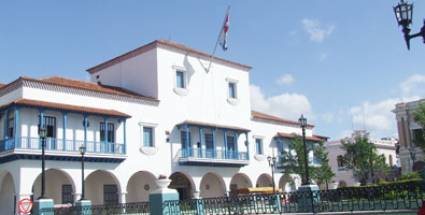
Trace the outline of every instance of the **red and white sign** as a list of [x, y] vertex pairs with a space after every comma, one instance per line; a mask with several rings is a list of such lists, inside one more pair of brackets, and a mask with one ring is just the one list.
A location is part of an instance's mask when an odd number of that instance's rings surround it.
[[18, 210], [19, 214], [30, 214], [31, 212], [32, 206], [33, 208], [33, 204], [31, 200], [32, 199], [26, 198], [22, 199], [18, 202]]

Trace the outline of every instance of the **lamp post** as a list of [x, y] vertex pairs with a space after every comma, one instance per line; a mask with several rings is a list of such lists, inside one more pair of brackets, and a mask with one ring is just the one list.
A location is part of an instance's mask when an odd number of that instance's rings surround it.
[[307, 126], [307, 120], [302, 114], [301, 117], [299, 119], [299, 123], [301, 127], [302, 131], [302, 138], [304, 153], [305, 156], [304, 156], [305, 176], [303, 180], [302, 185], [309, 185], [310, 183], [308, 165], [308, 153], [305, 139], [305, 129]]
[[276, 157], [267, 156], [269, 157], [267, 157], [268, 163], [271, 169], [272, 179], [273, 193], [275, 193], [275, 185], [274, 174], [274, 170], [276, 162]]
[[404, 37], [408, 50], [410, 50], [410, 41], [412, 38], [421, 37], [423, 38], [423, 42], [425, 43], [425, 21], [424, 19], [424, 24], [420, 31], [420, 32], [414, 34], [410, 34], [411, 31], [410, 26], [412, 24], [413, 4], [408, 2], [407, 0], [400, 0], [402, 1], [395, 6], [394, 7], [394, 12], [399, 26], [402, 26], [402, 31], [404, 35]]
[[416, 158], [416, 154], [415, 147], [416, 146], [410, 145], [409, 150], [410, 157], [412, 161], [412, 165], [411, 169], [413, 173], [414, 170], [413, 169]]
[[79, 148], [79, 149], [81, 156], [81, 180], [82, 186], [81, 197], [80, 201], [85, 200], [85, 192], [84, 175], [84, 156], [86, 152], [86, 147], [83, 145], [82, 144]]
[[41, 193], [39, 198], [37, 199], [44, 199], [45, 197], [45, 150], [46, 142], [47, 130], [44, 124], [42, 123], [40, 123], [38, 129], [38, 131], [39, 137], [41, 141], [42, 155], [41, 153], [42, 165], [41, 184]]

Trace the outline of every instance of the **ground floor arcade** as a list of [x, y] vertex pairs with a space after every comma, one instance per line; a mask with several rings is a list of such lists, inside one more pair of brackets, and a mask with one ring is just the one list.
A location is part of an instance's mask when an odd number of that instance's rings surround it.
[[[85, 189], [85, 198], [91, 200], [94, 205], [120, 203], [141, 202], [148, 201], [149, 193], [156, 189], [156, 179], [158, 174], [148, 171], [138, 171], [131, 174], [131, 177], [125, 179], [112, 170], [104, 169], [87, 169], [84, 179]], [[254, 176], [241, 172], [236, 172], [230, 177], [224, 176], [218, 171], [208, 171], [200, 177], [194, 177], [188, 172], [177, 171], [167, 176], [171, 181], [170, 187], [177, 190], [181, 199], [186, 199], [199, 197], [204, 198], [219, 197], [228, 195], [233, 191], [241, 188], [256, 187], [267, 187], [272, 186], [272, 178], [270, 174], [266, 173], [262, 173]], [[16, 171], [16, 169], [10, 170], [4, 169], [0, 171], [0, 209], [7, 214], [13, 214], [16, 204], [20, 199], [29, 198], [36, 199], [40, 197], [41, 191], [41, 172], [39, 168], [25, 168]], [[55, 168], [48, 168], [46, 171], [46, 182], [45, 197], [53, 199], [55, 205], [73, 203], [81, 198], [81, 190], [82, 186], [80, 169], [76, 168], [69, 168], [65, 169]], [[276, 186], [283, 190], [288, 191], [295, 188], [295, 184], [293, 177], [277, 175], [275, 176]]]

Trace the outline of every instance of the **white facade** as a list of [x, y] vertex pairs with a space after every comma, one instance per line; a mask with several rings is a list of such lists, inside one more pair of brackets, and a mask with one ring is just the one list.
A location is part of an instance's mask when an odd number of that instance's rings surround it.
[[[338, 157], [345, 156], [345, 151], [342, 147], [342, 140], [335, 141], [326, 142], [325, 146], [328, 153], [329, 163], [333, 172], [335, 173], [333, 180], [333, 186], [356, 186], [360, 184], [360, 183], [353, 175], [352, 171], [343, 166], [344, 163], [338, 162]], [[375, 145], [377, 150], [377, 154], [385, 156], [385, 162], [390, 166], [399, 166], [398, 157], [396, 153], [396, 148], [397, 140], [391, 138], [387, 138], [377, 139], [370, 138], [369, 142]], [[360, 133], [365, 133], [365, 131], [355, 131], [352, 137], [344, 139], [346, 141], [352, 141], [356, 135], [365, 135]]]
[[417, 109], [419, 105], [425, 102], [425, 100], [421, 99], [416, 101], [409, 102], [396, 104], [395, 110], [393, 110], [396, 116], [399, 140], [399, 154], [402, 173], [408, 173], [413, 171], [419, 171], [423, 169], [425, 165], [424, 161], [425, 157], [424, 153], [420, 148], [416, 146], [415, 142], [420, 140], [416, 140], [415, 136], [422, 136], [423, 128], [414, 121], [413, 114]]
[[[218, 58], [211, 58], [201, 52], [167, 41], [156, 41], [145, 46], [100, 65], [89, 70], [93, 83], [88, 83], [60, 78], [41, 80], [22, 78], [0, 88], [0, 103], [2, 114], [0, 126], [1, 147], [0, 160], [0, 211], [12, 212], [14, 200], [32, 196], [36, 199], [40, 194], [40, 142], [38, 136], [39, 115], [50, 118], [43, 121], [46, 125], [55, 124], [47, 139], [46, 184], [46, 197], [54, 199], [55, 204], [62, 204], [68, 198], [79, 201], [82, 188], [80, 155], [77, 148], [84, 143], [87, 148], [85, 167], [85, 196], [95, 204], [105, 204], [111, 202], [134, 202], [147, 201], [148, 195], [155, 187], [155, 178], [164, 174], [173, 180], [171, 186], [179, 191], [181, 198], [190, 198], [198, 194], [202, 197], [222, 196], [237, 188], [273, 185], [266, 156], [278, 156], [277, 143], [275, 137], [278, 132], [302, 134], [296, 122], [262, 120], [252, 115], [250, 106], [249, 83], [249, 67]], [[285, 176], [275, 173], [275, 185], [285, 190], [293, 189], [300, 184], [299, 176]], [[185, 87], [177, 87], [176, 71], [184, 72]], [[256, 154], [256, 139], [261, 139], [263, 144], [262, 155]], [[236, 84], [235, 95], [229, 96], [229, 82]], [[308, 126], [306, 136], [313, 136], [313, 126]], [[105, 123], [111, 132], [103, 132], [101, 123]], [[206, 72], [210, 58], [213, 62], [210, 70]], [[88, 122], [86, 129], [83, 122]], [[145, 144], [151, 141], [152, 145]]]

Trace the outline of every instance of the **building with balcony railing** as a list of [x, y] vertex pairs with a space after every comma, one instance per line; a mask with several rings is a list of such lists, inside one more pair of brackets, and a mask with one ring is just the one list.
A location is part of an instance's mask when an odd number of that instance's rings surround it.
[[[88, 69], [92, 82], [81, 81], [58, 77], [38, 79], [23, 77], [0, 87], [0, 200], [0, 211], [12, 215], [14, 203], [24, 198], [38, 198], [40, 194], [41, 141], [38, 135], [38, 127], [41, 123], [47, 128], [46, 149], [46, 196], [54, 200], [54, 204], [71, 203], [80, 198], [82, 184], [81, 179], [79, 146], [85, 146], [87, 150], [84, 160], [86, 165], [84, 181], [87, 198], [94, 204], [104, 204], [146, 201], [150, 192], [156, 188], [155, 179], [160, 175], [167, 175], [172, 181], [170, 187], [178, 191], [182, 199], [192, 198], [198, 195], [204, 198], [222, 196], [239, 188], [272, 186], [272, 179], [266, 156], [278, 156], [281, 149], [296, 135], [302, 134], [298, 122], [251, 110], [249, 90], [249, 66], [224, 59], [210, 56], [200, 51], [170, 41], [158, 40]], [[297, 175], [284, 175], [278, 171], [275, 175], [276, 187], [286, 190], [294, 189], [301, 183]], [[307, 138], [313, 142], [324, 140], [313, 134], [314, 125], [309, 125], [306, 132]], [[210, 69], [205, 66], [212, 62]]]

